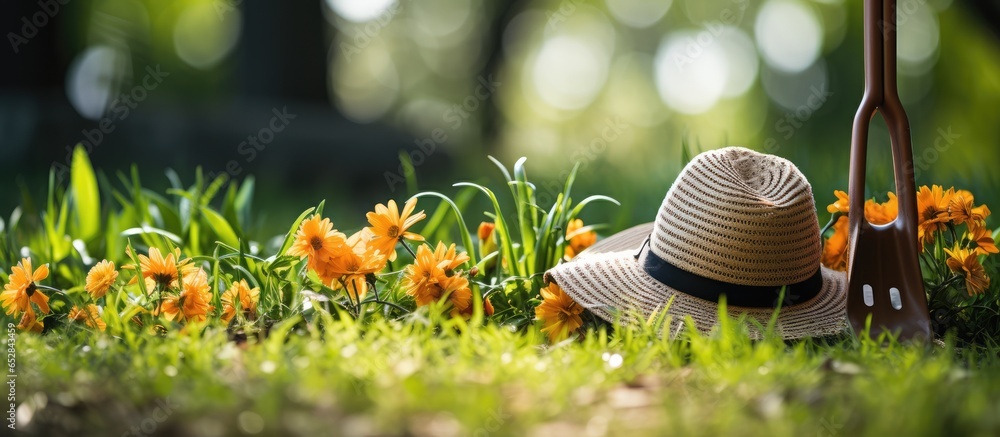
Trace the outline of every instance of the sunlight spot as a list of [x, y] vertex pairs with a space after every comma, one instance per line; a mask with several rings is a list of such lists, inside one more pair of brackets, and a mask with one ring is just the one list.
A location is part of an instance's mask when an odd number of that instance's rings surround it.
[[358, 351], [357, 345], [350, 344], [341, 349], [341, 356], [344, 358], [350, 358], [354, 356]]
[[[931, 6], [917, 2], [904, 2], [898, 6], [897, 21], [897, 55], [901, 63], [907, 64], [920, 65], [934, 61], [933, 56], [938, 49], [940, 37], [938, 19]], [[906, 72], [904, 67], [901, 72]]]
[[746, 93], [756, 81], [759, 67], [759, 59], [757, 55], [755, 46], [751, 38], [740, 28], [725, 26], [718, 38], [720, 46], [724, 52], [727, 61], [726, 80], [722, 95], [724, 97], [737, 97]]
[[185, 8], [178, 18], [173, 31], [173, 40], [178, 57], [188, 64], [199, 69], [207, 69], [216, 65], [228, 54], [232, 51], [239, 39], [241, 28], [242, 18], [239, 9], [233, 9], [220, 18], [212, 3], [199, 3]]
[[535, 91], [544, 102], [556, 108], [571, 110], [584, 108], [594, 100], [606, 80], [608, 68], [608, 59], [604, 54], [580, 39], [566, 36], [556, 36], [544, 42], [535, 60], [531, 75]]
[[340, 16], [352, 22], [364, 22], [369, 21], [377, 17], [396, 3], [396, 0], [326, 0], [327, 5]]
[[93, 120], [97, 120], [103, 116], [124, 78], [129, 61], [127, 54], [108, 46], [92, 46], [85, 50], [75, 58], [68, 69], [66, 81], [66, 89], [68, 100], [74, 108], [82, 117]]
[[267, 361], [262, 362], [260, 366], [261, 371], [266, 374], [270, 374], [274, 373], [277, 368], [277, 364], [274, 362], [269, 360], [265, 360]]
[[772, 0], [764, 4], [758, 14], [755, 26], [755, 35], [761, 54], [768, 65], [775, 69], [790, 73], [801, 71], [813, 64], [819, 56], [822, 43], [822, 29], [819, 21], [812, 9], [796, 1], [784, 0]]
[[631, 27], [638, 28], [644, 28], [653, 25], [665, 15], [672, 5], [672, 0], [606, 0], [607, 7], [613, 16], [622, 23]]
[[663, 101], [674, 110], [688, 114], [699, 114], [711, 109], [722, 97], [727, 84], [728, 63], [720, 44], [707, 32], [681, 31], [667, 35], [661, 43], [654, 61], [657, 88]]
[[610, 369], [616, 369], [621, 367], [623, 363], [623, 357], [619, 354], [615, 353], [615, 354], [604, 353], [602, 356], [603, 360], [605, 361]]
[[330, 90], [338, 107], [347, 118], [358, 123], [368, 123], [374, 121], [386, 113], [394, 104], [398, 96], [401, 84], [399, 72], [386, 47], [380, 43], [373, 42], [363, 50], [348, 57], [336, 56], [340, 53], [338, 45], [331, 47], [335, 54], [332, 58]]
[[240, 430], [248, 434], [257, 434], [263, 431], [265, 424], [264, 419], [257, 413], [250, 411], [243, 411], [238, 416], [237, 420]]

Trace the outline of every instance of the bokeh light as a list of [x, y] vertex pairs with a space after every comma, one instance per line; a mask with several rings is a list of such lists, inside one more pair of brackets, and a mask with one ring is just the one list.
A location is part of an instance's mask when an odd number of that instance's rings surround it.
[[338, 46], [332, 46], [331, 89], [335, 103], [347, 118], [360, 123], [373, 122], [385, 114], [395, 102], [400, 90], [400, 76], [396, 66], [383, 43], [376, 41], [346, 60], [336, 55], [340, 53]]
[[607, 56], [601, 51], [594, 48], [582, 40], [567, 36], [557, 36], [544, 42], [531, 69], [531, 77], [535, 92], [546, 103], [557, 108], [571, 110], [584, 108], [596, 97], [606, 79], [608, 66]]
[[197, 3], [186, 7], [177, 19], [173, 32], [174, 45], [178, 56], [186, 63], [196, 68], [205, 69], [213, 67], [232, 51], [239, 39], [242, 21], [240, 11], [236, 9], [228, 10], [226, 14], [220, 15], [213, 3]]
[[327, 5], [336, 13], [341, 17], [349, 21], [358, 23], [373, 20], [385, 12], [396, 3], [396, 0], [326, 0]]
[[718, 42], [722, 49], [727, 62], [726, 77], [726, 82], [723, 92], [723, 97], [738, 97], [747, 92], [756, 82], [759, 65], [759, 61], [754, 43], [749, 36], [739, 28], [728, 26], [723, 26], [720, 31]]
[[761, 76], [762, 83], [765, 91], [772, 101], [785, 110], [794, 111], [804, 106], [808, 105], [810, 96], [815, 94], [819, 95], [828, 90], [828, 78], [826, 62], [821, 59], [803, 71], [796, 73], [788, 73], [777, 69], [765, 68]]
[[913, 1], [915, 2], [904, 2], [898, 5], [899, 10], [897, 14], [897, 54], [900, 65], [899, 71], [904, 74], [919, 74], [926, 73], [934, 64], [939, 42], [939, 24], [935, 13], [929, 4]]
[[114, 98], [124, 78], [128, 64], [128, 54], [108, 46], [98, 45], [89, 47], [77, 56], [68, 69], [66, 81], [66, 87], [68, 100], [79, 114], [87, 119], [96, 120], [103, 116]]
[[807, 6], [797, 1], [787, 0], [770, 0], [760, 8], [755, 25], [755, 35], [759, 49], [766, 63], [773, 68], [790, 73], [802, 71], [811, 65], [818, 58], [822, 44], [822, 28], [814, 12]]
[[606, 0], [607, 7], [611, 14], [620, 22], [628, 26], [636, 28], [646, 28], [656, 23], [665, 15], [672, 5], [672, 0]]
[[664, 38], [655, 57], [656, 84], [663, 101], [674, 110], [688, 114], [699, 114], [711, 109], [723, 95], [726, 89], [728, 65], [725, 52], [716, 39], [706, 29], [701, 32], [689, 31], [680, 31], [672, 33]]

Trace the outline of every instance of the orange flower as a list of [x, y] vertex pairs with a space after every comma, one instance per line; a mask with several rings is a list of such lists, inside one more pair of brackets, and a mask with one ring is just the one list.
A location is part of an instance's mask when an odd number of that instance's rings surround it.
[[933, 187], [921, 186], [917, 195], [918, 231], [918, 237], [922, 247], [934, 241], [936, 232], [946, 229], [946, 224], [949, 220], [948, 207], [951, 199], [954, 194], [954, 188], [944, 191], [942, 187], [937, 185], [931, 185]]
[[90, 269], [87, 275], [85, 289], [95, 300], [103, 297], [118, 278], [118, 273], [113, 262], [103, 260]]
[[536, 320], [541, 320], [543, 324], [542, 332], [547, 333], [551, 342], [555, 342], [564, 338], [578, 329], [583, 323], [580, 315], [584, 308], [571, 299], [554, 281], [545, 288], [541, 289], [541, 295], [544, 300], [535, 310]]
[[[446, 298], [451, 304], [451, 312], [453, 316], [472, 316], [472, 296], [468, 280], [462, 272], [454, 270], [470, 259], [466, 253], [457, 253], [455, 244], [446, 247], [443, 243], [439, 242], [437, 247], [433, 253], [426, 244], [418, 247], [414, 263], [406, 267], [404, 282], [404, 289], [407, 294], [413, 296], [418, 306], [424, 306]], [[488, 307], [484, 301], [484, 311], [492, 314], [492, 303]]]
[[[406, 294], [414, 296], [417, 306], [425, 306], [440, 298], [440, 290], [437, 286], [437, 282], [445, 276], [444, 269], [438, 265], [439, 261], [428, 245], [420, 245], [417, 249], [414, 263], [406, 267], [403, 285]], [[437, 247], [442, 248], [444, 244], [439, 242]]]
[[[195, 269], [190, 259], [181, 259], [181, 255], [180, 248], [176, 248], [164, 257], [158, 248], [150, 247], [147, 255], [138, 255], [140, 265], [141, 277], [152, 279], [159, 286], [161, 290], [177, 286], [177, 280], [180, 275], [186, 275]], [[135, 264], [123, 266], [124, 269], [136, 269]], [[138, 276], [134, 276], [129, 284], [136, 284]], [[127, 248], [128, 256], [132, 256], [131, 250]], [[147, 292], [152, 292], [152, 289], [147, 289]]]
[[309, 266], [314, 269], [320, 263], [325, 262], [342, 250], [346, 243], [345, 235], [335, 230], [331, 221], [326, 218], [322, 218], [317, 214], [302, 222], [296, 234], [294, 243], [286, 253], [290, 256], [309, 257]]
[[955, 272], [965, 276], [967, 293], [971, 296], [982, 293], [989, 287], [990, 279], [986, 274], [985, 270], [979, 261], [977, 251], [957, 247], [953, 250], [944, 249], [949, 256], [946, 262], [949, 268]]
[[839, 271], [846, 271], [848, 258], [848, 232], [849, 220], [847, 216], [841, 216], [833, 226], [834, 232], [832, 236], [825, 241], [821, 258], [822, 264], [828, 268]]
[[948, 209], [949, 219], [956, 225], [960, 225], [968, 222], [970, 227], [984, 225], [986, 217], [990, 215], [990, 211], [986, 205], [976, 207], [974, 204], [974, 197], [969, 191], [963, 190], [959, 190], [954, 193], [948, 205]]
[[[483, 312], [485, 316], [492, 316], [495, 310], [492, 304], [488, 298], [483, 301]], [[470, 304], [465, 310], [460, 310], [457, 314], [466, 319], [471, 318], [474, 312], [474, 306]], [[470, 291], [470, 299], [471, 297], [471, 289]]]
[[898, 216], [898, 199], [894, 193], [888, 192], [888, 200], [884, 203], [876, 203], [873, 198], [865, 202], [865, 218], [871, 223], [877, 225], [883, 225], [892, 222]]
[[386, 264], [386, 256], [377, 248], [371, 244], [371, 234], [367, 229], [363, 229], [347, 239], [345, 249], [338, 254], [331, 258], [322, 276], [339, 278], [346, 285], [348, 294], [354, 299], [363, 298], [367, 292], [368, 286], [366, 276], [382, 270]]
[[969, 240], [977, 245], [976, 249], [977, 253], [983, 255], [1000, 253], [991, 232], [983, 226], [973, 227], [970, 226], [968, 236]]
[[154, 311], [154, 316], [163, 313], [166, 319], [191, 322], [198, 322], [206, 320], [208, 313], [215, 309], [210, 303], [212, 298], [207, 275], [204, 270], [198, 269], [196, 271], [183, 277], [183, 288], [179, 294], [167, 296], [163, 301], [162, 306], [158, 311]]
[[450, 313], [452, 317], [462, 316], [467, 317], [472, 315], [472, 295], [468, 279], [463, 276], [457, 274], [453, 276], [443, 278], [438, 284], [444, 297], [447, 298], [451, 308]]
[[581, 219], [574, 219], [567, 224], [566, 237], [567, 244], [564, 253], [565, 259], [572, 259], [581, 252], [595, 243], [597, 239], [597, 234], [588, 227], [584, 227]]
[[36, 318], [34, 311], [25, 311], [17, 327], [19, 330], [32, 332], [41, 333], [44, 328], [44, 323]]
[[479, 248], [479, 252], [480, 258], [483, 258], [497, 250], [497, 245], [496, 240], [494, 237], [495, 223], [491, 222], [481, 222], [478, 228]]
[[97, 329], [104, 332], [106, 328], [106, 323], [102, 320], [99, 308], [93, 304], [88, 304], [85, 309], [81, 309], [77, 306], [73, 306], [68, 315], [68, 320], [79, 322], [84, 322], [86, 326]]
[[224, 292], [220, 299], [222, 304], [222, 314], [221, 318], [223, 322], [228, 323], [239, 312], [243, 314], [246, 318], [251, 319], [256, 317], [256, 309], [259, 299], [259, 288], [250, 288], [245, 279], [238, 282], [234, 282], [230, 288]]
[[45, 263], [37, 269], [32, 271], [31, 258], [24, 258], [15, 266], [11, 268], [12, 272], [9, 278], [9, 283], [4, 286], [4, 291], [0, 295], [0, 301], [7, 314], [15, 317], [23, 312], [30, 312], [33, 324], [34, 316], [34, 310], [30, 304], [34, 303], [42, 312], [47, 314], [51, 312], [48, 303], [48, 298], [42, 291], [38, 289], [36, 283], [46, 278], [50, 271]]
[[376, 204], [374, 212], [368, 212], [366, 216], [371, 226], [367, 228], [374, 236], [373, 243], [383, 254], [387, 254], [390, 261], [394, 261], [396, 257], [395, 247], [403, 238], [414, 241], [424, 241], [423, 237], [407, 230], [426, 216], [423, 211], [411, 215], [416, 205], [415, 197], [405, 203], [402, 213], [400, 213], [394, 200], [388, 200], [388, 208], [381, 204]]
[[849, 210], [849, 199], [847, 194], [843, 191], [839, 190], [835, 190], [834, 193], [838, 200], [831, 204], [827, 206], [827, 211], [832, 214], [835, 213], [848, 214]]

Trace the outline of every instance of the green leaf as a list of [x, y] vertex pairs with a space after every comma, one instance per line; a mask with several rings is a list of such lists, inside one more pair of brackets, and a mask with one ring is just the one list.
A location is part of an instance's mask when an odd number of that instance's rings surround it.
[[399, 157], [408, 192], [411, 194], [417, 192], [417, 184], [415, 168], [409, 155], [405, 150], [399, 150]]
[[459, 227], [460, 234], [467, 253], [470, 258], [469, 265], [476, 265], [476, 252], [472, 242], [471, 236], [465, 223], [461, 213], [461, 210], [452, 199], [445, 195], [437, 192], [426, 191], [416, 194], [411, 198], [416, 198], [428, 196], [438, 197], [449, 204], [456, 215], [457, 223]]
[[217, 237], [225, 244], [235, 247], [239, 247], [240, 238], [226, 219], [221, 214], [206, 206], [202, 206], [200, 210], [202, 215]]
[[[511, 241], [509, 228], [504, 217], [498, 201], [494, 193], [489, 188], [473, 183], [461, 182], [453, 185], [457, 187], [464, 186], [474, 187], [487, 195], [493, 206], [496, 215], [495, 226], [495, 231], [499, 238], [499, 245], [501, 248], [502, 259], [507, 259], [509, 269], [517, 275], [524, 275], [524, 266], [516, 259], [512, 241]], [[470, 249], [470, 257], [472, 250]]]
[[235, 203], [235, 207], [241, 226], [245, 231], [250, 226], [251, 220], [251, 215], [250, 215], [255, 187], [255, 180], [252, 175], [245, 178], [237, 193]]
[[146, 234], [154, 234], [162, 236], [170, 240], [175, 244], [179, 245], [183, 245], [183, 240], [177, 235], [161, 229], [149, 226], [144, 226], [140, 227], [130, 228], [120, 232], [122, 237], [128, 237], [136, 235], [144, 236]]
[[[284, 255], [291, 246], [302, 221], [303, 221], [314, 211], [318, 209], [314, 207], [311, 207], [306, 210], [294, 221], [285, 237], [281, 247], [277, 255], [281, 256]], [[322, 208], [323, 202], [320, 203], [320, 208]]]
[[72, 192], [76, 207], [76, 216], [78, 220], [80, 238], [86, 241], [90, 240], [100, 232], [100, 199], [96, 177], [86, 151], [79, 145], [74, 149], [71, 166], [71, 180]]

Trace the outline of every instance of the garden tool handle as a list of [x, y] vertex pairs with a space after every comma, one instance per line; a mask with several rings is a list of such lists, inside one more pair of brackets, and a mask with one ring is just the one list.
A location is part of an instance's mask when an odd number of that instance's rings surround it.
[[[906, 228], [916, 239], [917, 207], [909, 123], [903, 107], [899, 99], [896, 83], [896, 33], [895, 12], [896, 0], [865, 0], [864, 28], [865, 36], [865, 92], [854, 120], [849, 181], [849, 211], [864, 212], [866, 176], [866, 165], [869, 125], [876, 112], [880, 112], [888, 127], [891, 142], [894, 176], [898, 201], [899, 217], [894, 223], [896, 227]], [[863, 213], [856, 213], [849, 216], [851, 229], [869, 225]]]

